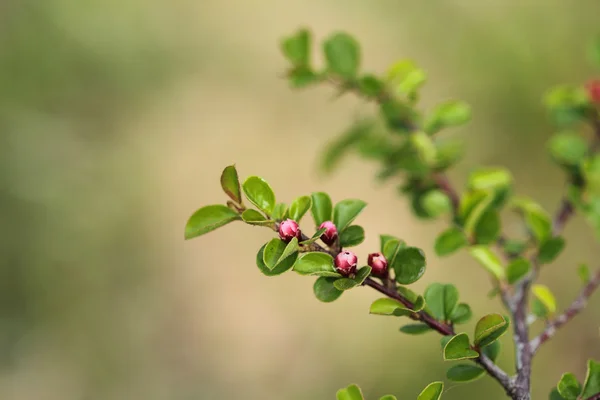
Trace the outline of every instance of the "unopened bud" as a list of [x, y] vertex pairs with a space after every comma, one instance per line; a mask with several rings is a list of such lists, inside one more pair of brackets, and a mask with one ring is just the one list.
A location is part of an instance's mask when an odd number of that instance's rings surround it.
[[282, 241], [287, 243], [291, 241], [295, 236], [299, 241], [301, 238], [301, 231], [297, 222], [291, 219], [287, 219], [281, 222], [279, 226], [279, 235]]
[[336, 269], [340, 274], [344, 276], [348, 276], [352, 275], [356, 272], [357, 262], [358, 261], [357, 256], [353, 253], [349, 251], [343, 251], [338, 254], [335, 258], [335, 265]]
[[587, 94], [592, 103], [600, 104], [600, 80], [596, 79], [596, 80], [589, 81], [586, 85]]
[[388, 262], [386, 258], [381, 253], [377, 252], [378, 253], [373, 253], [369, 254], [368, 259], [368, 264], [372, 269], [372, 274], [379, 277], [386, 277], [388, 270]]
[[326, 229], [324, 233], [320, 237], [322, 241], [326, 244], [330, 246], [334, 244], [336, 241], [338, 237], [338, 233], [337, 228], [333, 222], [329, 221], [325, 221], [320, 225], [319, 229], [323, 229], [324, 228]]

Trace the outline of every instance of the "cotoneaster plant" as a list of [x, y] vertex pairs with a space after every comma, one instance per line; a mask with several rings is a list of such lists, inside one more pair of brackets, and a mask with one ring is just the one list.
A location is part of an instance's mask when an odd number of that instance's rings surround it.
[[[532, 199], [516, 195], [512, 190], [512, 175], [502, 167], [481, 168], [470, 173], [467, 185], [459, 190], [448, 179], [446, 171], [460, 159], [462, 153], [460, 143], [443, 138], [442, 130], [469, 122], [471, 107], [460, 101], [446, 101], [427, 111], [418, 109], [419, 91], [426, 80], [426, 73], [409, 60], [398, 61], [382, 76], [361, 72], [360, 67], [361, 52], [357, 40], [345, 33], [335, 33], [323, 41], [324, 68], [316, 69], [311, 61], [313, 36], [303, 28], [281, 42], [282, 52], [291, 65], [286, 75], [292, 87], [300, 88], [322, 84], [332, 85], [340, 94], [352, 93], [376, 104], [380, 112], [378, 116], [353, 123], [343, 135], [330, 143], [322, 167], [331, 170], [343, 154], [350, 150], [380, 164], [379, 180], [400, 180], [399, 193], [408, 197], [414, 214], [421, 219], [447, 218], [449, 226], [435, 238], [434, 248], [437, 256], [446, 257], [464, 248], [487, 272], [493, 281], [491, 296], [499, 298], [506, 312], [479, 316], [473, 332], [465, 332], [460, 326], [472, 318], [471, 306], [460, 301], [457, 286], [447, 283], [431, 283], [423, 293], [416, 293], [407, 287], [422, 278], [426, 270], [426, 256], [422, 250], [393, 235], [380, 234], [380, 248], [374, 249], [365, 261], [348, 249], [363, 243], [365, 230], [354, 221], [367, 204], [360, 199], [345, 199], [334, 202], [327, 193], [319, 192], [298, 197], [289, 204], [277, 202], [274, 191], [262, 177], [250, 176], [240, 184], [235, 166], [226, 166], [221, 176], [221, 185], [229, 200], [224, 204], [204, 206], [191, 215], [185, 228], [185, 239], [192, 239], [235, 221], [272, 230], [275, 236], [258, 250], [255, 263], [265, 276], [275, 276], [290, 271], [314, 278], [313, 293], [322, 302], [334, 302], [346, 291], [365, 286], [375, 290], [383, 296], [371, 304], [369, 313], [411, 320], [399, 329], [410, 336], [434, 331], [441, 335], [441, 353], [444, 360], [452, 363], [446, 374], [447, 381], [468, 382], [487, 375], [497, 381], [512, 400], [531, 399], [530, 383], [532, 360], [538, 350], [585, 307], [587, 301], [600, 284], [600, 268], [593, 272], [584, 264], [577, 269], [582, 288], [578, 297], [561, 312], [549, 287], [535, 283], [542, 272], [554, 261], [564, 248], [563, 228], [575, 213], [581, 213], [600, 234], [600, 81], [591, 81], [580, 86], [560, 86], [549, 91], [544, 101], [558, 129], [546, 146], [551, 158], [564, 172], [567, 189], [553, 216]], [[589, 359], [587, 374], [582, 384], [573, 374], [565, 373], [550, 394], [550, 399], [585, 400], [600, 399], [600, 363]], [[495, 363], [501, 353], [499, 338], [510, 330], [514, 341], [516, 363], [514, 372], [504, 371]], [[502, 231], [500, 214], [505, 212], [515, 212], [522, 220], [523, 235], [508, 238]], [[443, 396], [444, 382], [432, 382], [416, 396], [417, 400], [437, 400]], [[363, 396], [358, 386], [352, 385], [337, 392], [337, 400], [361, 400]], [[592, 48], [593, 55], [600, 66], [600, 42]], [[310, 212], [313, 219], [300, 225], [304, 216]], [[394, 400], [396, 396], [386, 395], [379, 400]], [[401, 399], [415, 397], [402, 394]]]

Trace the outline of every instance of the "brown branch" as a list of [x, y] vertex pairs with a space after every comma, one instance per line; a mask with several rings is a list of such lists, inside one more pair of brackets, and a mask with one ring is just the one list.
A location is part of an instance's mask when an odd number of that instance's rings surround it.
[[585, 400], [600, 400], [600, 393], [596, 393], [598, 394], [593, 395], [590, 397]]
[[585, 285], [579, 295], [563, 313], [550, 322], [542, 333], [532, 340], [530, 345], [532, 353], [534, 353], [538, 350], [540, 346], [553, 337], [559, 329], [570, 321], [584, 309], [588, 300], [600, 285], [600, 270], [599, 268], [589, 282]]

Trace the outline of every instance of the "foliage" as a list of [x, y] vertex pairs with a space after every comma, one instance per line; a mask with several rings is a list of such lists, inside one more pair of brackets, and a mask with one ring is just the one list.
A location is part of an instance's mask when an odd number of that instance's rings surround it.
[[[550, 159], [564, 171], [568, 188], [554, 218], [534, 200], [514, 194], [512, 174], [499, 166], [473, 169], [463, 190], [457, 190], [447, 178], [446, 171], [460, 160], [460, 146], [440, 136], [445, 130], [465, 125], [471, 118], [471, 107], [459, 100], [443, 101], [427, 112], [418, 108], [420, 92], [427, 79], [426, 73], [410, 60], [399, 60], [380, 76], [361, 71], [362, 54], [358, 41], [346, 32], [334, 33], [322, 42], [324, 66], [320, 69], [314, 67], [312, 59], [314, 40], [309, 30], [302, 29], [281, 41], [281, 50], [290, 64], [287, 77], [291, 87], [301, 88], [323, 83], [331, 84], [342, 94], [350, 92], [376, 104], [380, 114], [367, 121], [356, 122], [326, 148], [322, 165], [332, 171], [345, 153], [352, 150], [381, 165], [377, 178], [381, 180], [401, 179], [398, 192], [409, 198], [412, 210], [417, 218], [426, 220], [446, 218], [449, 226], [434, 239], [435, 254], [442, 258], [465, 249], [491, 278], [493, 285], [492, 295], [500, 295], [507, 314], [490, 313], [479, 317], [472, 334], [457, 332], [456, 326], [470, 320], [473, 312], [468, 304], [459, 301], [459, 289], [453, 284], [431, 283], [421, 295], [408, 288], [426, 273], [427, 259], [424, 251], [397, 237], [385, 234], [380, 235], [380, 246], [365, 266], [346, 248], [362, 244], [366, 230], [354, 222], [368, 204], [358, 199], [344, 199], [334, 202], [327, 193], [319, 192], [301, 195], [288, 204], [279, 202], [273, 188], [262, 177], [250, 176], [240, 183], [235, 165], [226, 167], [221, 177], [222, 188], [229, 199], [226, 203], [202, 207], [191, 216], [185, 228], [185, 239], [191, 239], [233, 222], [265, 227], [279, 233], [258, 250], [255, 263], [264, 275], [273, 276], [289, 271], [314, 278], [313, 291], [318, 300], [327, 303], [337, 300], [346, 291], [368, 285], [385, 296], [371, 303], [370, 314], [412, 319], [399, 330], [411, 336], [436, 331], [442, 335], [441, 355], [444, 361], [462, 361], [448, 368], [446, 378], [454, 382], [470, 382], [487, 374], [501, 384], [508, 396], [514, 399], [530, 399], [530, 380], [531, 360], [540, 346], [553, 336], [557, 330], [582, 309], [587, 299], [600, 284], [600, 273], [591, 274], [585, 265], [578, 272], [585, 285], [579, 298], [557, 317], [558, 306], [550, 287], [535, 283], [544, 265], [557, 261], [566, 244], [561, 230], [575, 211], [582, 213], [600, 234], [600, 109], [599, 86], [559, 86], [547, 92], [544, 102], [558, 129], [547, 145]], [[553, 398], [576, 399], [600, 398], [600, 364], [590, 360], [586, 380], [582, 385], [572, 373], [563, 375], [552, 394]], [[513, 329], [517, 362], [516, 375], [512, 377], [495, 363], [501, 352], [499, 338]], [[524, 237], [508, 238], [502, 232], [501, 214], [514, 211], [522, 221]], [[440, 399], [444, 389], [444, 382], [432, 382], [416, 397], [421, 400]], [[364, 398], [358, 386], [352, 385], [337, 392], [337, 400], [359, 400]], [[536, 319], [547, 324], [540, 336], [530, 339], [529, 327]], [[581, 133], [590, 128], [595, 136], [589, 144]], [[309, 211], [313, 219], [300, 229], [298, 224]], [[380, 399], [396, 399], [391, 394]]]

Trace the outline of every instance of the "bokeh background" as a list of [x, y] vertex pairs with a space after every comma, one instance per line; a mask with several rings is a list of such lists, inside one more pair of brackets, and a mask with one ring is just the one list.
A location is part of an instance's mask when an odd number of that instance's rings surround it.
[[[414, 1], [382, 0], [87, 0], [2, 0], [0, 4], [0, 394], [2, 400], [94, 400], [333, 399], [338, 388], [358, 382], [370, 400], [391, 392], [401, 399], [413, 399], [425, 385], [446, 375], [435, 334], [409, 338], [399, 333], [400, 319], [368, 316], [368, 304], [378, 296], [367, 288], [351, 291], [335, 303], [323, 305], [312, 296], [312, 281], [292, 274], [276, 278], [263, 277], [253, 263], [256, 251], [270, 236], [268, 232], [239, 224], [187, 243], [182, 238], [187, 217], [199, 206], [224, 201], [217, 181], [222, 168], [235, 161], [242, 176], [258, 174], [267, 178], [283, 202], [316, 190], [328, 190], [334, 198], [361, 197], [370, 203], [359, 219], [370, 235], [358, 251], [360, 258], [378, 246], [377, 233], [392, 233], [430, 253], [428, 273], [415, 287], [419, 290], [432, 281], [455, 282], [477, 315], [500, 309], [497, 301], [485, 298], [490, 286], [486, 274], [464, 253], [441, 261], [432, 254], [433, 239], [444, 223], [418, 223], [392, 185], [374, 184], [375, 166], [349, 157], [338, 172], [326, 177], [318, 173], [318, 156], [324, 143], [346, 127], [349, 119], [370, 109], [349, 96], [335, 101], [329, 88], [292, 92], [280, 76], [286, 65], [278, 50], [279, 38], [308, 25], [319, 39], [342, 29], [357, 35], [363, 46], [364, 68], [379, 71], [400, 58], [411, 57], [429, 72], [424, 105], [455, 97], [472, 103], [475, 120], [466, 128], [446, 133], [469, 141], [469, 155], [451, 174], [459, 186], [470, 169], [480, 164], [507, 165], [516, 176], [518, 193], [535, 196], [551, 211], [557, 206], [563, 178], [544, 153], [544, 142], [552, 132], [540, 100], [546, 88], [558, 83], [580, 83], [599, 74], [586, 60], [585, 47], [598, 32], [599, 1], [591, 0], [448, 0]], [[534, 399], [543, 399], [566, 369], [584, 378], [586, 358], [600, 358], [599, 295], [587, 310], [540, 352], [534, 363]], [[579, 217], [567, 227], [568, 251], [544, 271], [542, 281], [554, 287], [562, 309], [575, 295], [579, 285], [575, 270], [580, 262], [596, 263], [600, 253], [594, 234]], [[503, 399], [503, 392], [488, 377], [466, 386], [449, 384], [446, 399]], [[512, 370], [510, 338], [506, 336], [502, 366]]]

